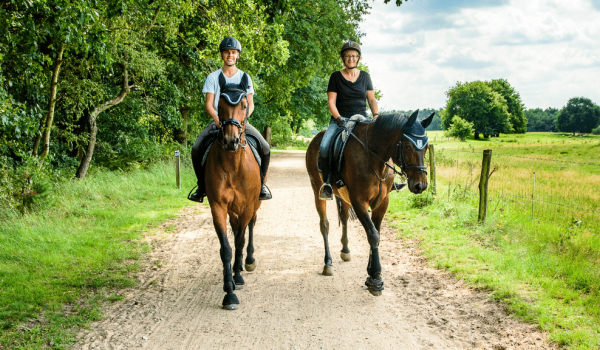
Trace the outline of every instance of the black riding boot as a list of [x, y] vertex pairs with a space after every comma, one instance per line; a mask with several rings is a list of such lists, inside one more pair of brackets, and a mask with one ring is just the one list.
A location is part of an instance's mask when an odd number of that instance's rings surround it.
[[396, 191], [398, 192], [402, 190], [406, 187], [407, 184], [405, 183], [400, 183], [394, 182], [392, 186], [391, 187], [390, 192], [395, 190]]
[[333, 200], [333, 190], [330, 184], [331, 178], [328, 159], [323, 158], [319, 154], [318, 161], [318, 167], [321, 171], [322, 176], [324, 180], [324, 184], [321, 187], [319, 191], [319, 200]]
[[[206, 195], [205, 172], [205, 168], [202, 165], [202, 161], [203, 149], [196, 151], [193, 148], [192, 153], [192, 159], [193, 167], [197, 177], [197, 186], [192, 189], [188, 195], [188, 199], [196, 202], [203, 203], [204, 198]], [[196, 190], [193, 194], [194, 188]]]
[[261, 165], [260, 169], [261, 177], [261, 189], [260, 194], [258, 200], [267, 200], [272, 198], [272, 195], [270, 190], [265, 183], [265, 180], [270, 161], [270, 151], [269, 153], [265, 155], [263, 154], [261, 158]]

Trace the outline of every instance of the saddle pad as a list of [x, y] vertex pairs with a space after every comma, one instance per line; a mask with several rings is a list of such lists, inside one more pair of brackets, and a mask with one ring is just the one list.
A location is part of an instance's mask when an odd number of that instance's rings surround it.
[[[261, 159], [259, 151], [260, 143], [253, 137], [249, 135], [246, 135], [247, 144], [249, 145], [255, 159], [260, 167], [261, 165]], [[204, 154], [203, 155], [201, 163], [204, 167], [209, 153], [212, 147], [216, 140], [219, 133], [208, 136], [209, 140], [208, 141], [208, 145]], [[260, 151], [262, 152], [262, 148]]]
[[339, 135], [337, 135], [333, 143], [333, 158], [331, 158], [333, 161], [335, 166], [333, 169], [338, 175], [341, 170], [343, 162], [343, 155], [350, 135], [355, 127], [359, 122], [363, 122], [367, 120], [367, 118], [359, 114], [353, 116], [349, 119]]

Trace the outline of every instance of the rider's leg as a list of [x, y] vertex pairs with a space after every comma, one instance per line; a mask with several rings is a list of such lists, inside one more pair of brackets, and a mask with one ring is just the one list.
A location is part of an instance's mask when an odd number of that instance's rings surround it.
[[190, 200], [202, 203], [204, 198], [206, 194], [205, 177], [205, 169], [202, 163], [202, 159], [206, 150], [207, 146], [205, 140], [211, 133], [215, 132], [216, 127], [214, 121], [213, 121], [203, 130], [193, 145], [191, 153], [193, 166], [195, 173], [197, 177], [197, 181], [198, 189], [194, 193], [189, 195], [188, 198]]
[[334, 119], [332, 118], [327, 130], [322, 138], [319, 150], [319, 155], [318, 164], [321, 171], [324, 182], [324, 185], [320, 188], [319, 199], [333, 200], [333, 192], [332, 188], [330, 184], [331, 180], [331, 176], [329, 160], [329, 148], [336, 130], [337, 129], [337, 125]]
[[270, 161], [270, 146], [264, 138], [257, 129], [252, 126], [249, 123], [246, 127], [246, 133], [251, 136], [255, 138], [259, 141], [262, 152], [260, 152], [261, 160], [260, 172], [261, 178], [261, 190], [258, 200], [267, 200], [273, 198], [269, 189], [266, 185], [266, 178], [269, 165]]

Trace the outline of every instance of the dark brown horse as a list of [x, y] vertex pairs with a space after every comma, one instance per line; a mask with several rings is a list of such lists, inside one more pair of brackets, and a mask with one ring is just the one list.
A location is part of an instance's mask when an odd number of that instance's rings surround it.
[[[424, 163], [424, 156], [427, 149], [427, 141], [424, 128], [428, 126], [433, 118], [433, 114], [428, 118], [420, 122], [416, 122], [418, 111], [408, 117], [397, 114], [380, 115], [377, 119], [362, 122], [356, 126], [348, 142], [344, 155], [343, 164], [340, 174], [346, 186], [339, 189], [333, 180], [331, 183], [335, 194], [338, 198], [338, 211], [343, 230], [341, 242], [343, 246], [341, 253], [342, 260], [350, 261], [350, 251], [348, 247], [347, 224], [351, 207], [355, 212], [357, 217], [365, 229], [370, 247], [370, 253], [367, 271], [369, 276], [366, 283], [372, 295], [380, 295], [383, 288], [383, 281], [381, 277], [381, 268], [378, 250], [380, 227], [388, 206], [390, 189], [393, 184], [394, 174], [385, 160], [392, 159], [394, 163], [400, 167], [401, 171], [407, 178], [410, 191], [419, 194], [427, 188], [427, 175]], [[323, 275], [332, 276], [333, 270], [328, 241], [329, 224], [326, 213], [326, 201], [319, 199], [319, 190], [324, 182], [317, 168], [317, 161], [320, 143], [323, 136], [322, 131], [311, 141], [306, 154], [306, 165], [314, 193], [316, 207], [320, 217], [320, 228], [324, 241], [325, 251]], [[372, 212], [370, 216], [368, 212], [370, 206]]]
[[[261, 201], [257, 201], [261, 188], [261, 180], [259, 166], [245, 138], [245, 130], [248, 114], [248, 100], [241, 98], [236, 105], [230, 105], [228, 100], [221, 95], [219, 102], [219, 116], [222, 127], [221, 133], [211, 148], [206, 160], [206, 193], [210, 204], [214, 226], [221, 245], [220, 254], [223, 266], [224, 284], [223, 288], [226, 293], [222, 303], [223, 308], [230, 310], [236, 309], [239, 301], [233, 290], [244, 284], [241, 272], [246, 227], [250, 228], [245, 265], [246, 271], [254, 271], [256, 264], [253, 255], [253, 231]], [[231, 225], [235, 240], [235, 258], [232, 277], [232, 250], [227, 238], [227, 215]]]

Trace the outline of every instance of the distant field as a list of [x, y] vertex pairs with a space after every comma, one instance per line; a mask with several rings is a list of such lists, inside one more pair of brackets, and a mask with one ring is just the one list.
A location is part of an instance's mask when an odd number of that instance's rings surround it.
[[[515, 208], [531, 216], [533, 204], [533, 218], [569, 225], [575, 221], [597, 231], [600, 224], [600, 136], [575, 137], [560, 133], [530, 133], [518, 135], [502, 135], [498, 138], [492, 138], [488, 141], [478, 141], [456, 142], [442, 137], [442, 131], [428, 133], [435, 145], [438, 167], [438, 176], [449, 183], [460, 184], [468, 184], [471, 178], [474, 182], [470, 189], [476, 189], [481, 169], [482, 151], [486, 149], [492, 149], [492, 169], [496, 169], [490, 179], [490, 195], [506, 203], [509, 208]], [[535, 194], [533, 203], [531, 194]], [[533, 178], [535, 172], [535, 189]], [[471, 165], [474, 171], [471, 175]]]
[[[404, 192], [392, 196], [389, 211], [394, 224], [398, 229], [398, 239], [418, 239], [425, 255], [433, 266], [447, 270], [476, 287], [493, 291], [493, 297], [506, 303], [509, 310], [522, 319], [540, 325], [556, 343], [571, 349], [600, 349], [600, 136], [571, 137], [567, 134], [531, 133], [520, 135], [504, 135], [488, 140], [460, 142], [443, 137], [443, 131], [428, 132], [429, 139], [435, 146], [437, 173], [437, 197], [429, 191], [419, 196]], [[484, 149], [492, 149], [492, 169], [496, 169], [490, 178], [488, 216], [485, 224], [477, 224], [478, 186], [481, 169], [482, 153]], [[535, 196], [532, 202], [534, 171], [535, 175]]]

